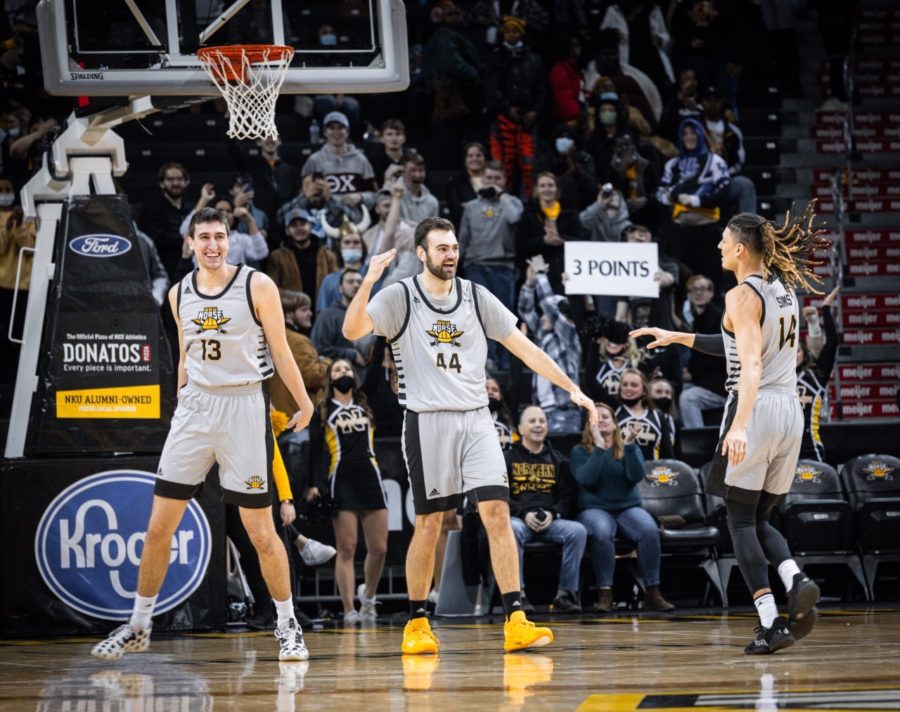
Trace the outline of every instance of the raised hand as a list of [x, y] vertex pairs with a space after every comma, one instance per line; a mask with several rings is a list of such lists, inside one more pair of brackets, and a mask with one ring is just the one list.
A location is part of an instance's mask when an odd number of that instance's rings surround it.
[[387, 268], [396, 257], [397, 253], [397, 249], [392, 249], [382, 253], [371, 257], [369, 263], [369, 267], [364, 279], [372, 283], [377, 282], [381, 277]]
[[828, 306], [832, 306], [836, 299], [841, 289], [841, 285], [837, 284], [834, 288], [823, 300], [823, 307]]

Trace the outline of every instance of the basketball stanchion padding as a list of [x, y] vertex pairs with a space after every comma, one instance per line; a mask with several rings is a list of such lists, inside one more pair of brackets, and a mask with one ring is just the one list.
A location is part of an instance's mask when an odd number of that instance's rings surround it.
[[200, 62], [225, 99], [229, 116], [228, 138], [237, 139], [278, 138], [278, 132], [275, 123], [275, 107], [284, 78], [294, 53], [293, 47], [278, 45], [232, 45], [201, 48], [196, 52]]

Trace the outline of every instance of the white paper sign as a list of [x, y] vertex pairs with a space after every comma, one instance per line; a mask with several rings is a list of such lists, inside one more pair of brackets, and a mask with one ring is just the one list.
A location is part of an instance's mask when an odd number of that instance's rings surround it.
[[565, 294], [613, 295], [618, 296], [638, 296], [659, 298], [659, 285], [653, 277], [658, 270], [658, 244], [652, 243], [597, 242], [565, 242], [564, 259], [568, 279], [565, 283]]

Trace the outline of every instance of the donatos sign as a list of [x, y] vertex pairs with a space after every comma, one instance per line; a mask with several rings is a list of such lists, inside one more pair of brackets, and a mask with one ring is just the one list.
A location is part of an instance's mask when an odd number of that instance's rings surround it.
[[[114, 620], [126, 619], [132, 610], [137, 580], [137, 573], [151, 507], [155, 476], [147, 471], [117, 470], [98, 473], [78, 481], [59, 494], [43, 513], [36, 535], [35, 554], [39, 571], [47, 585], [62, 601], [82, 613], [99, 618]], [[183, 603], [199, 585], [205, 574], [211, 555], [211, 536], [209, 524], [200, 506], [192, 499], [172, 540], [169, 569], [156, 606], [156, 614], [168, 611]]]

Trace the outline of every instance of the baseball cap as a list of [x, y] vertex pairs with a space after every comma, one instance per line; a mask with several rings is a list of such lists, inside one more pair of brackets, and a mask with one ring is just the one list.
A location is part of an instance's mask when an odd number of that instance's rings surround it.
[[327, 127], [331, 123], [338, 123], [349, 129], [350, 127], [349, 121], [344, 113], [337, 111], [331, 111], [324, 117], [323, 125]]
[[709, 85], [704, 87], [700, 93], [702, 98], [721, 98], [722, 95], [719, 89], [714, 85]]
[[294, 220], [301, 220], [308, 223], [313, 224], [316, 222], [315, 217], [307, 210], [300, 208], [296, 208], [287, 212], [284, 217], [284, 224], [287, 228]]

